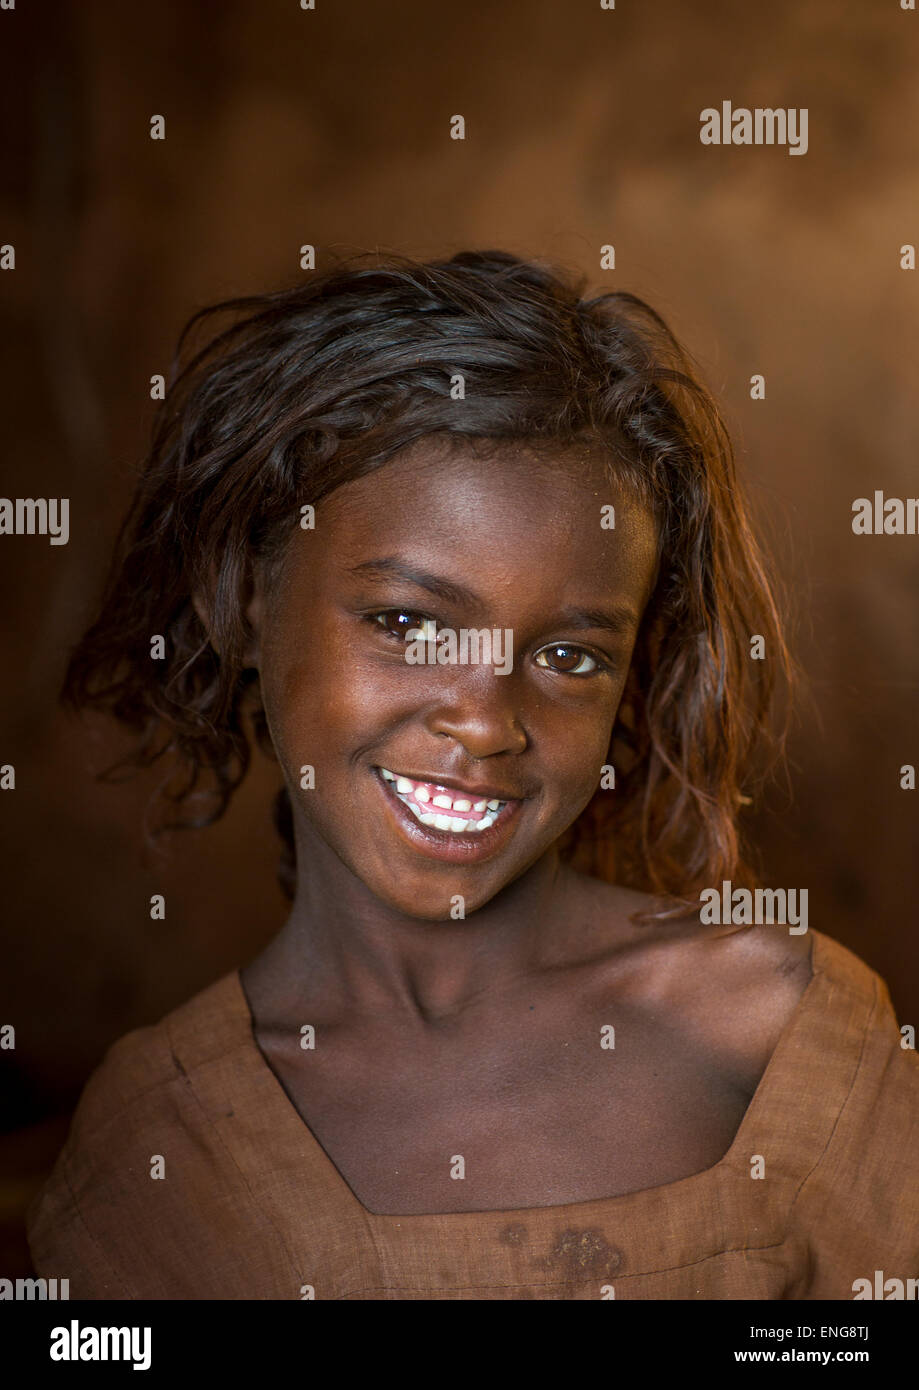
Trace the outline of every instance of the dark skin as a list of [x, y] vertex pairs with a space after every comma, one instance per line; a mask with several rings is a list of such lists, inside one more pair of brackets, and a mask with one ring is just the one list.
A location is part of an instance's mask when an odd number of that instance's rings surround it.
[[[560, 862], [554, 842], [590, 800], [598, 784], [642, 615], [657, 575], [656, 530], [647, 510], [607, 480], [600, 460], [583, 449], [545, 463], [514, 447], [490, 459], [424, 442], [371, 475], [337, 489], [317, 507], [315, 531], [296, 534], [271, 594], [257, 586], [249, 611], [266, 715], [294, 808], [298, 871], [296, 898], [283, 931], [241, 972], [257, 1043], [292, 1103], [360, 1202], [372, 1212], [396, 1215], [562, 1205], [660, 1186], [713, 1166], [727, 1151], [783, 1030], [810, 979], [810, 940], [778, 926], [742, 929], [702, 926], [697, 919], [638, 927], [628, 919], [648, 898], [571, 871]], [[463, 787], [491, 786], [519, 800], [512, 828], [488, 854], [465, 864], [422, 850], [388, 802], [377, 768], [416, 776], [436, 774]], [[451, 627], [512, 629], [514, 664], [508, 675], [485, 663], [412, 666], [405, 661], [400, 620], [372, 618], [395, 610]], [[395, 558], [472, 592], [447, 599], [391, 574], [352, 573], [368, 560]], [[573, 625], [572, 610], [608, 611], [612, 627]], [[615, 530], [600, 527], [600, 506], [616, 505]], [[315, 1051], [299, 1047], [303, 1023], [316, 1028]], [[315, 767], [315, 789], [299, 789], [303, 764]], [[615, 1050], [600, 1048], [602, 1026], [615, 1026]], [[453, 1155], [465, 1158], [465, 1180], [450, 1178]], [[450, 918], [458, 894], [466, 918]]]

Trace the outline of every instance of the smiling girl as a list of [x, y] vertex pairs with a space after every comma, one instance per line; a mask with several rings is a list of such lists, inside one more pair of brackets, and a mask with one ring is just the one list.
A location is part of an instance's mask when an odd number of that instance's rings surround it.
[[[71, 1297], [148, 1299], [713, 1299], [852, 1298], [855, 1281], [880, 1269], [903, 1279], [919, 1270], [919, 1062], [902, 1041], [883, 981], [822, 931], [702, 923], [700, 893], [755, 882], [739, 841], [737, 814], [765, 767], [776, 679], [791, 670], [778, 616], [717, 410], [660, 317], [628, 293], [581, 298], [582, 285], [502, 252], [466, 253], [428, 265], [393, 256], [345, 262], [297, 287], [205, 309], [186, 328], [137, 494], [120, 536], [100, 615], [73, 653], [65, 688], [72, 704], [106, 709], [138, 733], [137, 766], [172, 753], [182, 778], [169, 794], [189, 825], [216, 820], [246, 772], [253, 742], [278, 760], [284, 784], [276, 807], [288, 921], [263, 953], [160, 1021], [117, 1041], [88, 1083], [55, 1171], [29, 1214], [36, 1269], [71, 1280]], [[189, 330], [223, 312], [234, 319], [182, 363]], [[481, 636], [508, 634], [512, 660], [496, 661]], [[447, 659], [407, 659], [419, 641]], [[150, 659], [153, 635], [165, 635], [165, 661]]]

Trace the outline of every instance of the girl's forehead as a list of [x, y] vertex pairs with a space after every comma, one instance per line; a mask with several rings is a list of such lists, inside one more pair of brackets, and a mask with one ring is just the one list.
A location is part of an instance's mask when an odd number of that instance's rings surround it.
[[604, 459], [561, 452], [558, 459], [508, 447], [485, 457], [472, 450], [429, 451], [417, 449], [333, 491], [316, 508], [315, 529], [296, 537], [293, 560], [296, 588], [306, 593], [347, 588], [410, 570], [465, 585], [474, 578], [480, 591], [494, 594], [573, 587], [588, 592], [627, 588], [637, 602], [650, 582], [657, 560], [657, 530], [650, 512], [627, 485], [612, 481]]
[[443, 443], [423, 440], [371, 472], [334, 490], [318, 508], [328, 522], [353, 527], [369, 520], [375, 525], [435, 526], [475, 521], [487, 526], [490, 517], [506, 526], [546, 525], [564, 516], [590, 526], [596, 513], [615, 500], [634, 508], [638, 500], [634, 491], [616, 478], [609, 455], [591, 446], [533, 450], [524, 444], [491, 445], [483, 452], [481, 441]]

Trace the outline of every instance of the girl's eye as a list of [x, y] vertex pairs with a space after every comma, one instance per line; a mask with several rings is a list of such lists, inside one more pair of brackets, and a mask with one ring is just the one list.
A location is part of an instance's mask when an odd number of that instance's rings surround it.
[[[538, 653], [536, 659], [537, 663], [557, 672], [576, 675], [585, 675], [592, 674], [601, 668], [599, 661], [581, 648], [564, 644], [557, 644]], [[552, 654], [554, 661], [549, 661], [548, 656]]]
[[[436, 635], [436, 622], [415, 611], [395, 608], [365, 615], [366, 620], [400, 642], [405, 640], [410, 633], [432, 640]], [[584, 676], [590, 675], [604, 668], [602, 662], [582, 648], [567, 644], [555, 644], [539, 652], [536, 657], [537, 664], [561, 674]]]
[[389, 635], [401, 639], [409, 632], [423, 629], [428, 620], [420, 614], [407, 610], [391, 609], [367, 615], [369, 621], [380, 628]]

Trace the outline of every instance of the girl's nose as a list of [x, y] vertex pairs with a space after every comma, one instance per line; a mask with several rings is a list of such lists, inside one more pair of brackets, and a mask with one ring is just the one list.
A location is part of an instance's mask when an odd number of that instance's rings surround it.
[[[431, 733], [456, 739], [473, 758], [483, 758], [502, 753], [522, 753], [527, 747], [529, 741], [522, 721], [517, 684], [512, 676], [498, 674], [492, 667], [482, 666], [477, 668], [472, 679], [454, 681], [439, 700], [433, 703], [425, 718], [425, 725]], [[472, 674], [467, 667], [465, 674]]]

